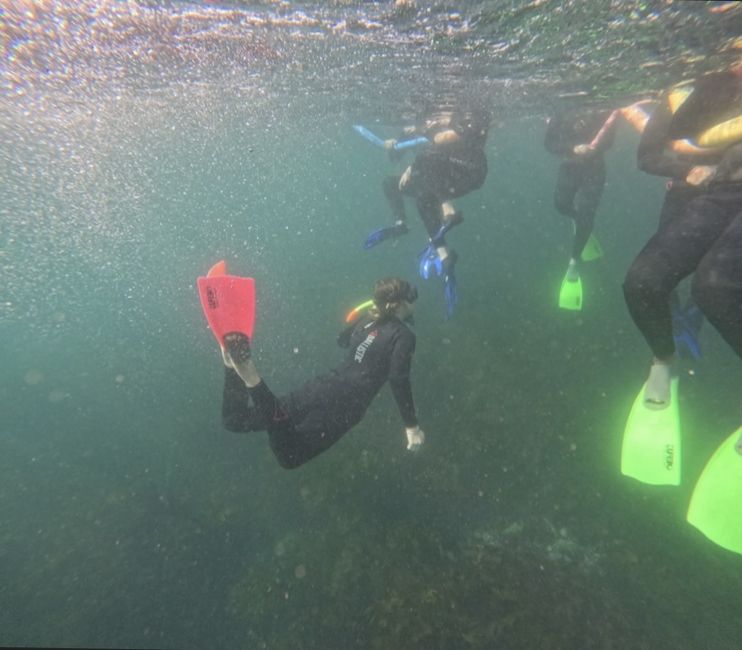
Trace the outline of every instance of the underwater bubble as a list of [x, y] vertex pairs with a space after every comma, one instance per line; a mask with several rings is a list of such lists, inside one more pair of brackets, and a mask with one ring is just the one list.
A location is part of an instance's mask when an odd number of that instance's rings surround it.
[[37, 385], [44, 381], [45, 376], [43, 372], [37, 369], [29, 369], [24, 376], [24, 380], [27, 385]]

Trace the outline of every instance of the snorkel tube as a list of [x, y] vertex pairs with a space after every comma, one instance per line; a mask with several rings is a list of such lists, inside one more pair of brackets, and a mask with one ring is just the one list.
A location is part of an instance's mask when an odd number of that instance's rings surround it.
[[359, 314], [373, 305], [374, 301], [370, 299], [358, 305], [354, 308], [346, 315], [345, 322], [349, 324], [358, 318]]
[[[424, 136], [421, 136], [397, 142], [393, 145], [393, 150], [399, 151], [415, 147], [422, 145], [429, 144], [430, 140]], [[375, 145], [381, 148], [385, 148], [384, 141], [364, 126], [360, 125], [353, 125], [354, 130], [365, 139]]]

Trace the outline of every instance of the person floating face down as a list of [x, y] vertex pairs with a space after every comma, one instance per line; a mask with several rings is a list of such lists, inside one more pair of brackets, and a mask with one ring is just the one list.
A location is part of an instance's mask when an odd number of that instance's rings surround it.
[[451, 314], [456, 298], [453, 270], [458, 256], [445, 242], [445, 233], [463, 220], [462, 212], [455, 209], [451, 201], [478, 189], [483, 185], [488, 171], [485, 149], [491, 118], [489, 112], [483, 107], [463, 107], [449, 112], [441, 112], [427, 119], [422, 125], [406, 127], [398, 138], [385, 141], [385, 146], [392, 156], [401, 155], [393, 149], [397, 141], [422, 136], [427, 138], [428, 144], [418, 149], [413, 161], [400, 176], [387, 176], [383, 183], [383, 190], [394, 219], [394, 225], [374, 231], [366, 240], [366, 249], [386, 239], [406, 234], [408, 230], [404, 197], [414, 198], [419, 215], [428, 233], [430, 244], [421, 262], [420, 275], [427, 279], [431, 270], [444, 278], [448, 310]]
[[701, 189], [671, 218], [665, 219], [631, 266], [624, 282], [624, 295], [632, 318], [644, 336], [654, 355], [645, 393], [645, 403], [656, 408], [666, 408], [670, 402], [670, 384], [675, 351], [670, 304], [670, 296], [682, 279], [693, 274], [691, 293], [693, 300], [738, 356], [742, 359], [742, 59], [726, 71], [704, 75], [693, 82], [692, 89], [685, 99], [673, 112], [667, 128], [667, 137], [669, 142], [689, 142], [704, 150], [704, 164], [689, 167], [685, 179], [686, 184]]
[[559, 157], [560, 161], [554, 193], [554, 205], [559, 213], [573, 220], [575, 229], [568, 272], [576, 277], [583, 252], [592, 232], [596, 213], [603, 193], [606, 177], [604, 154], [614, 143], [617, 115], [616, 111], [581, 108], [558, 114], [548, 120], [544, 143], [545, 149], [550, 153]]
[[412, 392], [410, 374], [416, 339], [408, 324], [417, 295], [416, 288], [400, 278], [387, 278], [377, 282], [374, 287], [373, 307], [349, 326], [338, 336], [338, 344], [348, 349], [344, 362], [334, 371], [309, 381], [300, 388], [283, 397], [276, 397], [262, 379], [252, 359], [249, 339], [243, 334], [226, 334], [223, 352], [225, 367], [222, 413], [223, 427], [234, 432], [267, 431], [271, 449], [283, 468], [296, 468], [328, 449], [360, 421], [381, 387], [388, 381], [405, 427], [408, 450], [415, 451], [424, 441], [424, 434], [418, 425]]

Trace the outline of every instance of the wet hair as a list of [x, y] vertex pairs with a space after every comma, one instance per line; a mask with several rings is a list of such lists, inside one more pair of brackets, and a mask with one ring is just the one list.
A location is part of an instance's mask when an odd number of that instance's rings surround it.
[[393, 315], [395, 310], [403, 301], [414, 302], [417, 298], [417, 289], [407, 281], [397, 277], [389, 277], [377, 281], [374, 286], [373, 291], [373, 305], [370, 310], [370, 312], [374, 320], [383, 320]]

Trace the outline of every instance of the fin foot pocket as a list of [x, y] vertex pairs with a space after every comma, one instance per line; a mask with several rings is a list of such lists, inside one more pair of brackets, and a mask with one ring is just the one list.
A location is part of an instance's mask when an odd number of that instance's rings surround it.
[[251, 359], [250, 339], [244, 334], [240, 332], [230, 332], [224, 335], [224, 345], [229, 355], [233, 362], [239, 364], [247, 362]]

